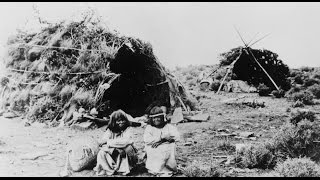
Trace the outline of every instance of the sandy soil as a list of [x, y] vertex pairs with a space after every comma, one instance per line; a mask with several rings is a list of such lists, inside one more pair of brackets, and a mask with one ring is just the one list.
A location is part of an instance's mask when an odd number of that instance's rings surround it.
[[[270, 97], [260, 97], [256, 94], [236, 93], [225, 93], [218, 95], [213, 92], [199, 92], [201, 110], [205, 113], [210, 113], [210, 119], [206, 122], [196, 122], [182, 123], [177, 125], [182, 137], [182, 141], [177, 144], [177, 160], [180, 168], [188, 165], [193, 161], [208, 162], [225, 160], [215, 156], [225, 156], [233, 155], [235, 152], [226, 151], [217, 149], [217, 143], [224, 141], [228, 141], [232, 144], [243, 143], [258, 143], [270, 139], [278, 130], [281, 125], [288, 119], [290, 114], [289, 110], [292, 103], [283, 98], [277, 99]], [[29, 126], [25, 126], [24, 119], [20, 118], [9, 119], [1, 117], [0, 136], [0, 176], [58, 176], [65, 164], [65, 153], [67, 144], [75, 138], [90, 137], [98, 138], [103, 134], [105, 127], [97, 129], [84, 131], [68, 128], [48, 127], [43, 124], [36, 123]], [[259, 176], [266, 172], [259, 170], [241, 169], [231, 166], [223, 166], [228, 176]], [[219, 132], [225, 130], [234, 133], [249, 131], [254, 133], [256, 140], [246, 139], [239, 139], [232, 137], [219, 136]], [[135, 128], [135, 143], [140, 153], [143, 148], [142, 138], [144, 129], [140, 127]], [[264, 108], [254, 108], [243, 105], [237, 102], [255, 100], [266, 103]], [[70, 176], [95, 176], [93, 171], [89, 169], [78, 173], [74, 173]], [[306, 106], [307, 109], [319, 111], [320, 105]], [[143, 173], [133, 175], [135, 176], [149, 176]]]

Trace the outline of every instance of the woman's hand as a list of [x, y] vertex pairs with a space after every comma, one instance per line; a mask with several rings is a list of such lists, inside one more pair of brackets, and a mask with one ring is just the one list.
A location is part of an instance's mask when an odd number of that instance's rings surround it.
[[162, 139], [164, 142], [168, 142], [171, 143], [175, 142], [174, 136], [168, 136], [170, 137], [166, 137]]
[[163, 143], [162, 139], [161, 141], [156, 142], [151, 145], [152, 148], [156, 148], [161, 144]]
[[108, 143], [106, 142], [100, 142], [99, 145], [99, 147], [101, 147], [106, 144]]
[[120, 148], [118, 149], [117, 149], [119, 153], [121, 158], [124, 158], [126, 155], [125, 150]]

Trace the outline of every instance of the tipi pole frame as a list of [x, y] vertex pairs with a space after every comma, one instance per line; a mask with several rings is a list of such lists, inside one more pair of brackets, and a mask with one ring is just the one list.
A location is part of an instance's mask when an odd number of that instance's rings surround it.
[[243, 53], [242, 48], [240, 49], [240, 53], [236, 60], [232, 62], [228, 68], [227, 72], [222, 81], [216, 93], [217, 95], [219, 93], [225, 80], [227, 76], [230, 72], [231, 70], [229, 69], [232, 69], [235, 63], [239, 60], [242, 53]]
[[[271, 34], [268, 34], [259, 39], [253, 43], [249, 45], [245, 42], [237, 28], [234, 26], [235, 29], [240, 37], [246, 48], [244, 49], [247, 49], [250, 53], [250, 55], [254, 58], [255, 61], [267, 76], [279, 92], [280, 88], [277, 85], [273, 80], [269, 74], [267, 72], [257, 60], [254, 55], [250, 50], [249, 48], [251, 48], [249, 47], [260, 41], [269, 35]], [[249, 56], [249, 53], [247, 51], [246, 52]]]
[[229, 67], [228, 69], [225, 76], [224, 77], [216, 93], [217, 95], [219, 93], [226, 78], [230, 71]]

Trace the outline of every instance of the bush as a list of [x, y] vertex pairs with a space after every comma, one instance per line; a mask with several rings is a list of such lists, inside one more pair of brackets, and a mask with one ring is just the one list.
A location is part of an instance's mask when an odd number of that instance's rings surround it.
[[187, 83], [189, 84], [188, 85], [189, 87], [196, 86], [196, 81], [197, 80], [193, 79]]
[[290, 90], [286, 92], [285, 97], [290, 97], [293, 93], [300, 92], [302, 90], [300, 86], [293, 86], [293, 88], [292, 86]]
[[220, 80], [224, 77], [220, 72], [218, 75], [217, 73], [214, 77], [214, 79], [219, 80]]
[[289, 158], [308, 157], [315, 161], [320, 160], [320, 143], [314, 143], [314, 141], [319, 141], [320, 137], [320, 128], [313, 123], [305, 120], [303, 120], [296, 125], [289, 123], [287, 123], [283, 126], [272, 139], [272, 144], [274, 148], [276, 157], [283, 160]]
[[313, 85], [308, 87], [307, 90], [311, 92], [315, 97], [315, 98], [320, 99], [320, 84], [315, 84]]
[[220, 85], [220, 82], [216, 80], [214, 80], [211, 84], [210, 90], [211, 89], [213, 91], [217, 91]]
[[52, 120], [56, 117], [59, 112], [57, 111], [58, 107], [57, 103], [52, 99], [49, 97], [45, 96], [37, 100], [30, 108], [28, 113], [27, 118], [33, 122], [34, 121], [44, 122], [44, 121], [48, 120]]
[[237, 148], [228, 141], [222, 140], [223, 141], [219, 141], [217, 144], [217, 149], [219, 150], [231, 152], [235, 152], [235, 148]]
[[293, 78], [295, 83], [299, 84], [303, 84], [304, 82], [304, 76], [302, 74], [298, 74]]
[[308, 87], [316, 84], [319, 84], [319, 80], [311, 78], [307, 78], [304, 82], [303, 85], [304, 87]]
[[187, 81], [194, 79], [194, 76], [190, 75], [187, 75], [186, 78]]
[[91, 90], [88, 91], [83, 88], [81, 88], [77, 90], [71, 99], [71, 101], [86, 109], [91, 109], [94, 105], [94, 92]]
[[192, 162], [191, 165], [189, 165], [182, 170], [182, 173], [188, 177], [222, 177], [224, 173], [222, 169], [216, 164], [205, 165], [201, 163]]
[[320, 81], [320, 74], [319, 70], [315, 72], [314, 73], [312, 77], [312, 78], [319, 79]]
[[260, 96], [268, 96], [269, 95], [271, 91], [269, 87], [264, 84], [259, 84], [258, 88], [257, 89]]
[[64, 86], [60, 92], [59, 95], [62, 100], [65, 101], [71, 98], [74, 91], [75, 93], [76, 89], [76, 86], [74, 85], [68, 85], [68, 84]]
[[304, 104], [299, 100], [297, 100], [297, 102], [296, 100], [292, 106], [292, 107], [296, 108], [294, 107], [304, 107]]
[[298, 69], [290, 69], [289, 77], [294, 77], [298, 75], [298, 74], [302, 74], [302, 72]]
[[10, 102], [11, 110], [20, 112], [24, 113], [27, 109], [28, 104], [29, 106], [30, 98], [30, 91], [26, 89], [24, 89], [20, 91], [15, 91], [17, 92], [13, 93], [13, 98], [11, 98]]
[[295, 101], [299, 100], [300, 101], [304, 104], [306, 105], [310, 105], [314, 104], [313, 98], [314, 98], [313, 94], [309, 91], [302, 91], [294, 93], [288, 98], [293, 100]]
[[300, 70], [304, 72], [310, 72], [314, 70], [314, 68], [305, 66], [303, 67], [301, 67]]
[[265, 169], [272, 168], [276, 165], [276, 161], [277, 159], [273, 152], [274, 152], [272, 145], [268, 143], [263, 143], [265, 144], [260, 144], [256, 146], [252, 145], [243, 149], [239, 152], [238, 152], [236, 156], [236, 160], [237, 166], [244, 168], [256, 168]]
[[279, 90], [273, 90], [271, 93], [274, 97], [279, 98], [284, 97], [285, 93], [285, 91], [281, 89]]
[[290, 158], [288, 159], [282, 163], [277, 164], [275, 170], [279, 175], [281, 177], [315, 177], [320, 175], [320, 170], [319, 172], [320, 167], [316, 163], [312, 161], [308, 158], [294, 158], [292, 159]]
[[300, 110], [296, 111], [298, 112], [293, 112], [291, 115], [290, 121], [292, 124], [297, 125], [297, 123], [298, 123], [303, 120], [310, 120], [308, 121], [312, 122], [316, 119], [315, 114], [315, 112], [307, 110], [298, 111]]

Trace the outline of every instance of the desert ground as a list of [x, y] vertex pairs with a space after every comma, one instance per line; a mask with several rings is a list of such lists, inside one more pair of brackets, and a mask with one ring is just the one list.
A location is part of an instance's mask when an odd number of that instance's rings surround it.
[[[262, 97], [255, 93], [224, 93], [217, 94], [213, 91], [204, 92], [198, 91], [199, 103], [200, 109], [203, 113], [207, 113], [211, 116], [207, 122], [188, 122], [176, 124], [181, 134], [181, 141], [177, 143], [177, 159], [179, 171], [175, 176], [185, 176], [182, 169], [192, 163], [197, 162], [203, 164], [217, 162], [223, 171], [224, 176], [266, 176], [269, 170], [253, 169], [244, 169], [238, 168], [232, 163], [226, 163], [229, 157], [236, 153], [234, 149], [230, 148], [220, 148], [222, 143], [228, 142], [232, 147], [238, 144], [251, 144], [263, 142], [271, 138], [288, 119], [290, 112], [292, 103], [284, 98]], [[75, 138], [89, 137], [99, 138], [105, 130], [105, 126], [97, 129], [84, 130], [72, 129], [68, 127], [49, 127], [44, 124], [36, 123], [26, 126], [24, 119], [20, 117], [8, 119], [1, 116], [0, 137], [0, 176], [58, 176], [64, 167], [65, 163], [67, 145]], [[141, 154], [143, 147], [143, 127], [137, 127], [134, 134], [135, 144]], [[91, 168], [80, 172], [73, 172], [68, 176], [83, 176], [87, 177], [96, 176]], [[255, 108], [244, 105], [240, 102], [249, 101], [265, 102], [265, 107]], [[140, 167], [130, 176], [149, 176], [143, 168], [143, 162], [141, 161]], [[237, 135], [245, 132], [250, 132], [254, 133], [251, 138], [242, 137]], [[320, 108], [320, 104], [304, 107], [318, 112]], [[238, 136], [230, 136], [230, 134], [235, 134]]]

